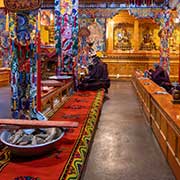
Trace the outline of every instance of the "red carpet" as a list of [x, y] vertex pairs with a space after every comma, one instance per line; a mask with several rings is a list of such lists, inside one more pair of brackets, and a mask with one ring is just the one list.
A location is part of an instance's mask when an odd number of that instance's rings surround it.
[[95, 129], [96, 125], [101, 109], [103, 101], [104, 92], [100, 90], [101, 91], [94, 91], [78, 92], [73, 95], [69, 100], [69, 101], [65, 103], [63, 107], [54, 114], [51, 120], [58, 120], [79, 121], [79, 127], [75, 129], [70, 129], [66, 132], [64, 136], [57, 144], [57, 149], [51, 153], [45, 156], [31, 160], [9, 160], [10, 154], [7, 148], [2, 151], [0, 155], [0, 166], [1, 164], [0, 180], [50, 180], [79, 179], [82, 170], [87, 154]]

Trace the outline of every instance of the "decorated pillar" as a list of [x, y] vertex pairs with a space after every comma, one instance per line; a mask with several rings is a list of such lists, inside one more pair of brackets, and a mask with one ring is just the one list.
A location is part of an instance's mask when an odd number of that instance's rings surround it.
[[173, 25], [172, 18], [171, 10], [166, 8], [168, 7], [168, 1], [166, 2], [166, 6], [163, 7], [167, 9], [165, 9], [164, 10], [160, 9], [152, 10], [151, 8], [141, 9], [134, 9], [130, 10], [130, 14], [131, 14], [138, 18], [154, 18], [155, 22], [160, 25], [159, 38], [160, 36], [160, 64], [163, 68], [169, 72], [170, 71], [169, 52], [169, 45], [168, 41], [169, 37], [171, 37], [173, 29]]
[[173, 35], [172, 34], [174, 28], [173, 26], [171, 10], [167, 9], [167, 10], [162, 11], [155, 16], [155, 20], [160, 26], [159, 36], [160, 38], [160, 64], [169, 74], [170, 70], [169, 53], [169, 41], [168, 43], [169, 38]]
[[74, 56], [78, 55], [77, 54], [77, 45], [78, 39], [77, 41], [78, 35], [78, 0], [55, 0], [55, 33], [56, 47], [58, 58], [57, 70], [57, 74], [65, 73], [67, 74], [72, 72], [73, 66], [73, 62]]
[[11, 68], [11, 81], [12, 97], [12, 101], [11, 105], [12, 113], [13, 118], [28, 119], [39, 119], [41, 120], [45, 118], [41, 113], [37, 112], [36, 106], [37, 86], [37, 67], [38, 55], [37, 51], [38, 39], [38, 9], [42, 3], [38, 0], [35, 0], [29, 3], [30, 0], [18, 1], [15, 2], [10, 0], [6, 0], [5, 3], [6, 8], [10, 11], [9, 16], [9, 28], [11, 44], [11, 53], [12, 57]]
[[73, 43], [72, 46], [72, 51], [73, 63], [72, 72], [74, 80], [74, 85], [76, 91], [78, 84], [78, 30], [79, 32], [78, 26], [79, 28], [78, 19], [78, 10], [79, 2], [78, 0], [74, 0], [73, 2], [72, 19], [73, 24], [72, 27], [72, 39]]

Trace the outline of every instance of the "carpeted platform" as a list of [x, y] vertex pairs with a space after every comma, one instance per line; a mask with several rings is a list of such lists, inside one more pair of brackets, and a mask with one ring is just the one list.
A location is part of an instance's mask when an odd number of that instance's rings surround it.
[[1, 151], [0, 158], [0, 166], [1, 170], [0, 175], [0, 180], [62, 180], [79, 179], [88, 151], [90, 147], [95, 129], [101, 110], [104, 96], [104, 92], [101, 90], [97, 91], [93, 91], [77, 92], [65, 103], [63, 107], [56, 112], [50, 120], [79, 121], [79, 127], [75, 129], [70, 129], [66, 132], [64, 136], [57, 144], [56, 150], [49, 154], [45, 156], [38, 158], [29, 160], [21, 159], [11, 159], [9, 149], [5, 148]]

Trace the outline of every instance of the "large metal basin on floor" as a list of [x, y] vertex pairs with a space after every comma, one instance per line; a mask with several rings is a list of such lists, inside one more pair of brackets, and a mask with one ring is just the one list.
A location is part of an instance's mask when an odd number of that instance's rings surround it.
[[56, 142], [60, 140], [64, 135], [64, 130], [57, 128], [57, 132], [59, 133], [56, 138], [49, 142], [43, 143], [45, 144], [29, 145], [18, 145], [12, 144], [8, 142], [8, 138], [11, 136], [11, 132], [10, 132], [6, 130], [2, 132], [0, 138], [2, 143], [4, 143], [7, 147], [8, 145], [9, 150], [11, 151], [12, 155], [20, 157], [29, 157], [40, 156], [52, 151], [56, 148], [55, 147]]

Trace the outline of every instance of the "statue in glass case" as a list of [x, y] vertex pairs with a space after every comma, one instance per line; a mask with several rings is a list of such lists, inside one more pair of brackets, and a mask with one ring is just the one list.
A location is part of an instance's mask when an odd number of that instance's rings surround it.
[[128, 50], [132, 49], [132, 46], [130, 40], [130, 34], [127, 30], [126, 28], [122, 27], [118, 33], [117, 34], [118, 37], [117, 38], [116, 48], [123, 50]]
[[149, 28], [147, 28], [143, 31], [142, 36], [143, 34], [143, 39], [140, 46], [140, 50], [150, 50], [148, 51], [152, 50], [156, 50], [156, 48], [157, 50], [156, 45], [153, 40], [152, 33], [151, 33]]

